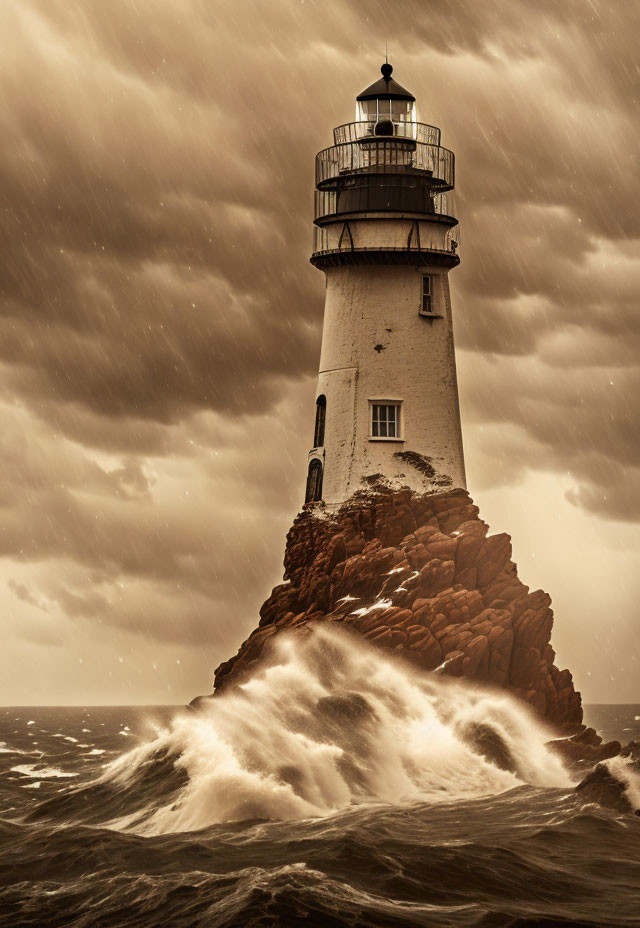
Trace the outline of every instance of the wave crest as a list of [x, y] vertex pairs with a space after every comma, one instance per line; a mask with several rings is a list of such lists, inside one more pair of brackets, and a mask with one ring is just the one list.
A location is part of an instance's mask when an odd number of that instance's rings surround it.
[[275, 649], [272, 663], [244, 685], [202, 702], [197, 709], [177, 716], [167, 728], [108, 765], [101, 780], [128, 790], [152, 765], [170, 760], [183, 775], [180, 786], [161, 802], [118, 820], [118, 826], [153, 833], [194, 830], [216, 823], [253, 818], [297, 819], [330, 814], [353, 803], [372, 802], [414, 803], [470, 799], [500, 793], [519, 785], [569, 787], [570, 779], [560, 761], [545, 746], [551, 735], [524, 706], [505, 693], [488, 691], [436, 674], [420, 674], [343, 632], [325, 626], [314, 628], [306, 638], [282, 636]]

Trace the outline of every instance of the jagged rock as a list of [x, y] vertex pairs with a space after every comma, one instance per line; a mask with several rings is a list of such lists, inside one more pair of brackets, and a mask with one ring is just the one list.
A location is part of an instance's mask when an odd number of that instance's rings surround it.
[[[261, 609], [260, 627], [249, 636], [236, 656], [220, 665], [215, 674], [216, 691], [247, 679], [279, 631], [295, 629], [298, 634], [311, 622], [328, 620], [346, 626], [381, 648], [388, 649], [423, 668], [470, 678], [507, 689], [530, 704], [538, 714], [571, 736], [583, 734], [581, 698], [574, 688], [570, 671], [556, 668], [550, 642], [553, 616], [548, 595], [542, 591], [531, 592], [518, 578], [516, 565], [511, 561], [511, 541], [507, 534], [490, 535], [469, 495], [462, 488], [418, 495], [407, 489], [393, 489], [381, 483], [355, 495], [333, 514], [318, 506], [304, 507], [288, 533], [285, 557], [285, 582], [276, 587]], [[598, 746], [578, 741], [576, 751], [597, 751]]]
[[640, 815], [640, 809], [629, 790], [629, 776], [640, 777], [640, 740], [634, 740], [620, 750], [619, 742], [611, 742], [610, 752], [616, 744], [618, 751], [604, 755], [610, 758], [616, 754], [620, 754], [612, 764], [600, 763], [576, 786], [576, 791], [580, 798], [588, 802], [596, 802], [622, 812], [634, 811], [636, 815]]
[[556, 741], [550, 742], [549, 747], [561, 756], [565, 762], [577, 772], [584, 771], [586, 765], [592, 765], [616, 756], [621, 753], [621, 745], [619, 741], [613, 741], [603, 744], [601, 739], [594, 729], [582, 725], [569, 736]]

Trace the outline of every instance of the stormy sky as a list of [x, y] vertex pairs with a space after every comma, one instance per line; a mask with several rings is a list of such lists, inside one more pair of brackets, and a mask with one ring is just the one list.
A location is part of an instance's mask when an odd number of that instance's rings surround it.
[[551, 592], [556, 612], [554, 640], [561, 666], [570, 666], [588, 702], [640, 701], [638, 624], [640, 521], [638, 394], [640, 386], [640, 173], [638, 169], [638, 7], [623, 0], [440, 0], [256, 2], [252, 0], [5, 0], [0, 6], [0, 193], [2, 244], [0, 271], [0, 701], [7, 704], [181, 702], [210, 689], [213, 668], [234, 650], [256, 621], [258, 607], [280, 577], [285, 533], [302, 500], [322, 323], [324, 276], [310, 266], [314, 152], [330, 144], [332, 127], [352, 119], [354, 96], [378, 77], [386, 41], [397, 79], [417, 96], [419, 119], [442, 127], [444, 144], [456, 152], [462, 265], [451, 273], [464, 438], [470, 490], [493, 529], [510, 532], [523, 581]]

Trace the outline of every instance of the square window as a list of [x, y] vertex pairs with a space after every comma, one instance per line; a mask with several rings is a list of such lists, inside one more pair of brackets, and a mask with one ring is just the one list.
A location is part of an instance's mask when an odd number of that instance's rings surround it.
[[400, 403], [371, 403], [371, 424], [370, 436], [373, 438], [400, 438]]

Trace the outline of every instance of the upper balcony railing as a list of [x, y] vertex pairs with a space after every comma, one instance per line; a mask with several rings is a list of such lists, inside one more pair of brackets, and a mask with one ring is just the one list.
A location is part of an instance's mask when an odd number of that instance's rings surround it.
[[316, 157], [316, 186], [325, 185], [331, 186], [329, 182], [343, 175], [358, 173], [386, 174], [397, 173], [428, 172], [433, 186], [446, 190], [454, 188], [454, 153], [436, 144], [429, 144], [416, 141], [412, 144], [389, 137], [372, 136], [371, 140], [365, 139], [355, 142], [347, 142], [332, 146], [318, 153]]
[[327, 227], [314, 227], [313, 254], [319, 254], [336, 253], [393, 251], [411, 256], [417, 253], [429, 253], [457, 255], [460, 247], [460, 233], [458, 227], [449, 228], [443, 240], [442, 236], [427, 236], [424, 227], [417, 237], [412, 231], [404, 244], [388, 245], [368, 245], [360, 246], [352, 239], [350, 234], [341, 236], [337, 244], [336, 237]]
[[450, 190], [446, 193], [433, 194], [428, 187], [405, 188], [396, 186], [388, 187], [362, 185], [362, 186], [338, 191], [334, 189], [321, 189], [315, 191], [314, 206], [314, 221], [320, 221], [354, 213], [383, 213], [387, 212], [418, 213], [427, 218], [431, 216], [444, 217], [455, 221], [454, 193]]
[[[413, 139], [419, 142], [436, 145], [440, 144], [441, 133], [439, 128], [422, 123], [406, 121], [389, 121], [393, 127], [393, 133], [383, 136], [388, 138], [397, 137]], [[349, 123], [337, 127], [333, 130], [334, 138], [334, 144], [338, 145], [348, 142], [353, 142], [365, 138], [371, 138], [376, 137], [375, 130], [376, 120], [369, 120]]]

